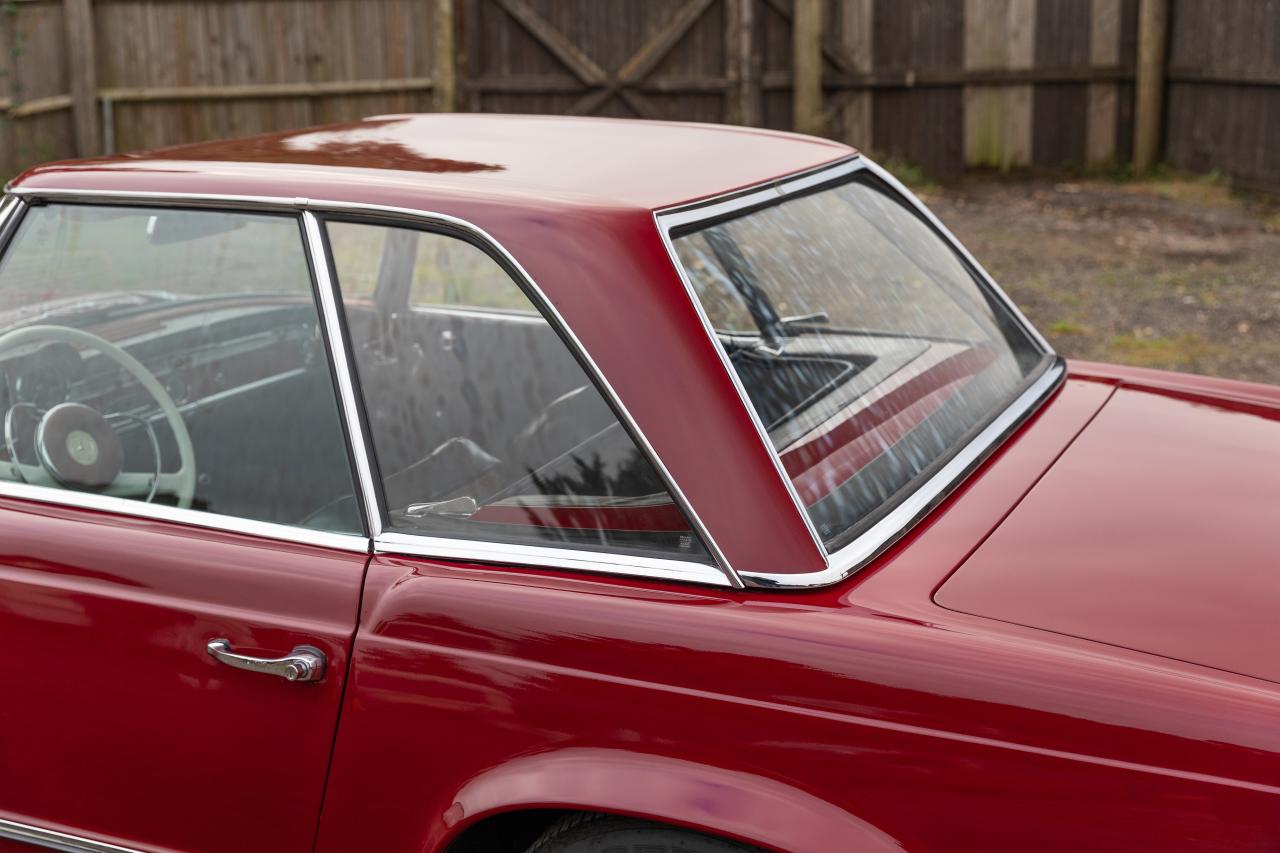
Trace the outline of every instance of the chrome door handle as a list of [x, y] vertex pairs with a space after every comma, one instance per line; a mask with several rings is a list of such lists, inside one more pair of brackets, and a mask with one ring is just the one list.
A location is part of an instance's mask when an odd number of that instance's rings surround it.
[[278, 676], [292, 682], [316, 682], [323, 678], [326, 668], [326, 657], [320, 649], [307, 645], [296, 646], [289, 655], [279, 658], [259, 658], [233, 653], [228, 640], [220, 638], [207, 643], [207, 653], [219, 661], [235, 668]]

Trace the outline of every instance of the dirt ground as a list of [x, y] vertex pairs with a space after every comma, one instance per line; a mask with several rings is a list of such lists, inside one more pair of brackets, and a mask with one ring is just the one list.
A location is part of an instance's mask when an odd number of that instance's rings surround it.
[[956, 186], [916, 188], [922, 197], [980, 260], [1060, 352], [1067, 356], [1231, 377], [1280, 384], [1280, 206], [1238, 197], [1212, 179], [1178, 177], [1146, 181], [970, 179]]

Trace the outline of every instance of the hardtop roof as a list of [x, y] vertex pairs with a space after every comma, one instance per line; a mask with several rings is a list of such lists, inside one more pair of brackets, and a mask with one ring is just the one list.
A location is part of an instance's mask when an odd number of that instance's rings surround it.
[[285, 185], [291, 196], [324, 198], [331, 187], [341, 184], [345, 198], [361, 195], [358, 187], [369, 186], [368, 203], [383, 202], [377, 187], [396, 184], [396, 195], [470, 197], [526, 203], [538, 200], [559, 204], [658, 209], [734, 191], [851, 156], [854, 150], [836, 142], [793, 134], [737, 126], [654, 121], [484, 114], [407, 114], [377, 116], [350, 123], [180, 146], [139, 153], [50, 164], [29, 170], [12, 184], [25, 189], [58, 188], [119, 191], [141, 181], [149, 191], [194, 192], [220, 186], [241, 195], [274, 195]]

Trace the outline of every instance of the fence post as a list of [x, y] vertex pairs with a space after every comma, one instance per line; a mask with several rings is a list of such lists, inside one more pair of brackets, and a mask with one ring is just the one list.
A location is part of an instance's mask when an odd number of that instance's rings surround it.
[[1160, 156], [1165, 88], [1165, 69], [1168, 23], [1168, 0], [1141, 0], [1140, 9], [1134, 140], [1134, 167], [1137, 172], [1145, 172], [1154, 167]]
[[799, 133], [819, 134], [823, 133], [822, 78], [822, 22], [823, 5], [822, 0], [795, 0], [793, 19], [793, 93], [794, 129]]
[[100, 154], [100, 139], [98, 123], [95, 48], [91, 0], [63, 0], [66, 37], [76, 150], [78, 155], [83, 157]]
[[457, 109], [456, 92], [456, 74], [457, 62], [455, 36], [454, 0], [435, 0], [434, 25], [434, 63], [432, 87], [433, 109], [438, 112], [452, 112]]

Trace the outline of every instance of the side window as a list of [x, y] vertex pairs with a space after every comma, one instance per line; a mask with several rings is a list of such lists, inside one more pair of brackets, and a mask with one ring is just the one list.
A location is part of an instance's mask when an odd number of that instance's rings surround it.
[[242, 518], [349, 533], [361, 531], [345, 443], [323, 343], [300, 226], [296, 216], [158, 208], [48, 204], [28, 209], [0, 263], [0, 411], [3, 415], [0, 479], [185, 507]]
[[328, 232], [389, 512], [389, 527], [404, 532], [492, 541], [591, 548], [697, 560], [710, 559], [659, 476], [554, 329], [504, 268], [481, 248], [457, 236], [356, 222], [329, 222]]

